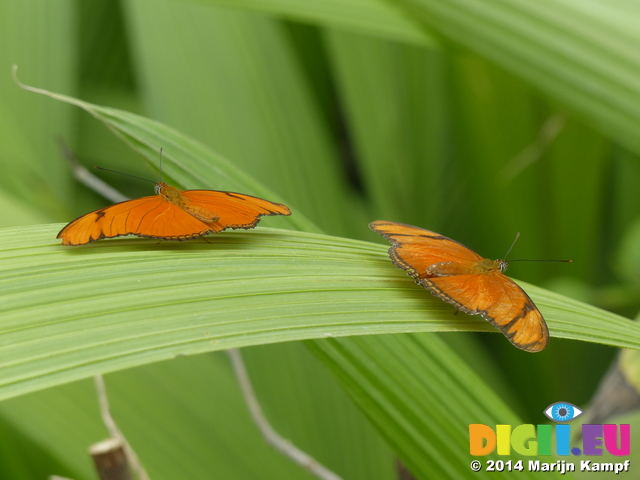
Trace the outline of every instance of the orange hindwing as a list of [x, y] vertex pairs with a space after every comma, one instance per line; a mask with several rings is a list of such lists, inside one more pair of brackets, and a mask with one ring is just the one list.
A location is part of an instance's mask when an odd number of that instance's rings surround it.
[[515, 346], [529, 352], [541, 351], [548, 343], [549, 337], [547, 325], [538, 309], [524, 290], [502, 272], [508, 266], [506, 261], [485, 259], [464, 245], [429, 230], [394, 222], [376, 221], [369, 224], [372, 230], [382, 235], [393, 244], [388, 252], [394, 264], [405, 270], [421, 285], [429, 290], [432, 294], [453, 305], [458, 309], [470, 315], [480, 315], [502, 331]]
[[201, 190], [180, 191], [164, 183], [156, 183], [156, 195], [126, 201], [100, 209], [82, 216], [66, 225], [59, 233], [57, 238], [62, 238], [62, 245], [80, 245], [106, 238], [131, 235], [169, 240], [187, 240], [222, 231], [228, 228], [254, 228], [262, 216], [292, 214], [287, 206], [244, 194], [223, 191]]

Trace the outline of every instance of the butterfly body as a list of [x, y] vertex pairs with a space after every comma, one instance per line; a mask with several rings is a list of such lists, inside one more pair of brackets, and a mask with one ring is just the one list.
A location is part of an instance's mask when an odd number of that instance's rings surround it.
[[166, 201], [178, 207], [197, 219], [210, 226], [214, 227], [214, 223], [221, 217], [206, 209], [193, 204], [177, 189], [162, 182], [160, 182], [155, 185], [156, 194]]
[[436, 277], [443, 276], [471, 274], [487, 274], [493, 272], [503, 272], [508, 264], [502, 260], [497, 260], [493, 261], [489, 259], [482, 259], [481, 261], [465, 264], [450, 262], [443, 262], [429, 266], [426, 271], [427, 275]]
[[82, 216], [71, 222], [60, 231], [57, 237], [62, 239], [62, 245], [80, 245], [106, 238], [111, 238], [126, 235], [179, 241], [197, 238], [212, 233], [217, 233], [228, 228], [254, 228], [263, 215], [291, 215], [290, 209], [284, 205], [248, 195], [233, 192], [209, 190], [189, 190], [181, 191], [160, 181], [155, 186], [156, 195], [126, 201], [100, 209]]
[[529, 352], [536, 352], [545, 348], [549, 338], [548, 329], [542, 315], [524, 290], [503, 273], [509, 264], [502, 259], [494, 260], [484, 258], [465, 246], [449, 238], [428, 230], [395, 222], [377, 221], [370, 224], [372, 230], [382, 235], [393, 244], [388, 252], [394, 264], [405, 270], [420, 284], [434, 295], [470, 315], [480, 315], [502, 331], [515, 346]]

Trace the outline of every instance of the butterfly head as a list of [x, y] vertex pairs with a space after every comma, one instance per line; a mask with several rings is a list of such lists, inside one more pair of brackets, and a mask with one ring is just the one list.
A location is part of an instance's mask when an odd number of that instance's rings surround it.
[[494, 263], [496, 267], [496, 269], [500, 271], [500, 272], [504, 272], [507, 268], [509, 264], [510, 263], [502, 259], [496, 259]]
[[158, 195], [162, 195], [163, 193], [164, 188], [167, 186], [166, 184], [162, 182], [157, 182], [159, 183], [155, 183], [154, 189], [156, 194]]

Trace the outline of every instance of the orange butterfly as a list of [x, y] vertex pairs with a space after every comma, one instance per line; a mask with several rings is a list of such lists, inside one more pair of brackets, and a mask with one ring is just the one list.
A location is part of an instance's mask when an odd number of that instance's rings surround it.
[[225, 191], [203, 190], [191, 190], [181, 191], [162, 182], [155, 183], [156, 196], [148, 196], [115, 204], [84, 215], [71, 222], [60, 231], [56, 238], [62, 238], [62, 245], [81, 245], [98, 240], [132, 234], [136, 236], [179, 241], [196, 238], [230, 228], [236, 229], [240, 228], [249, 229], [257, 226], [261, 216], [280, 215], [288, 216], [292, 213], [287, 206], [248, 195]]
[[539, 352], [548, 345], [549, 337], [547, 325], [537, 307], [523, 289], [503, 273], [509, 264], [505, 261], [485, 259], [465, 246], [440, 234], [424, 229], [399, 223], [383, 221], [374, 221], [369, 225], [372, 230], [382, 235], [393, 244], [388, 252], [394, 264], [408, 272], [420, 284], [434, 295], [451, 304], [461, 311], [471, 315], [480, 315], [502, 331], [507, 338], [517, 347], [528, 352]]

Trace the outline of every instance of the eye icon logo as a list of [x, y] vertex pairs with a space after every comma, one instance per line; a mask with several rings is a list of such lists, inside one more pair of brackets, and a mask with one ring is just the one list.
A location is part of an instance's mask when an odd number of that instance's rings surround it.
[[555, 422], [568, 422], [573, 420], [583, 414], [583, 411], [573, 404], [566, 402], [555, 402], [545, 409], [543, 413], [551, 420]]

